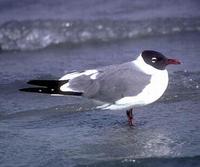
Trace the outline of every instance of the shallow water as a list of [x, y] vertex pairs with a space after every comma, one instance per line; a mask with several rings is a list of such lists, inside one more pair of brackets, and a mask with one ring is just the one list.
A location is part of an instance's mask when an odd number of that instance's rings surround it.
[[[169, 164], [169, 166], [177, 166], [186, 162], [186, 166], [198, 166], [199, 162], [200, 139], [199, 126], [199, 111], [200, 87], [198, 45], [199, 37], [199, 33], [188, 33], [183, 35], [177, 35], [161, 37], [147, 38], [135, 41], [133, 40], [106, 45], [86, 45], [70, 48], [64, 46], [52, 47], [43, 50], [31, 52], [6, 52], [1, 54], [1, 65], [5, 65], [2, 71], [1, 97], [1, 117], [0, 121], [1, 147], [1, 162], [2, 166], [27, 166], [74, 166], [81, 165], [102, 166], [106, 165], [111, 166], [130, 166], [134, 164], [137, 166], [147, 165], [151, 166]], [[148, 43], [147, 48], [158, 48], [168, 54], [173, 55], [185, 62], [180, 66], [170, 66], [170, 84], [164, 96], [156, 103], [143, 107], [135, 109], [135, 126], [131, 129], [127, 124], [125, 111], [116, 111], [116, 112], [96, 110], [91, 102], [84, 99], [65, 97], [52, 97], [45, 95], [31, 94], [18, 92], [18, 88], [24, 87], [27, 80], [34, 78], [57, 78], [65, 71], [70, 71], [76, 69], [92, 68], [98, 66], [127, 61], [133, 59], [136, 52], [141, 49], [143, 43]], [[185, 57], [190, 54], [192, 59]], [[167, 41], [172, 39], [171, 43]], [[176, 48], [172, 47], [176, 44]]]
[[[29, 16], [24, 14], [23, 5], [27, 6], [26, 1], [21, 1], [21, 7], [10, 9], [10, 16], [7, 10], [1, 10], [3, 23], [0, 29], [0, 42], [1, 46], [0, 61], [0, 79], [0, 166], [4, 167], [19, 166], [131, 166], [177, 166], [195, 167], [200, 165], [200, 126], [199, 122], [200, 114], [199, 110], [200, 88], [200, 51], [199, 14], [197, 8], [199, 2], [195, 1], [188, 2], [182, 1], [175, 4], [169, 2], [162, 5], [157, 0], [153, 3], [134, 1], [132, 6], [136, 5], [138, 10], [131, 11], [131, 6], [126, 3], [120, 7], [122, 3], [120, 0], [115, 4], [109, 3], [107, 7], [103, 5], [96, 7], [97, 11], [90, 7], [88, 11], [83, 14], [87, 19], [81, 19], [81, 13], [74, 9], [81, 9], [83, 4], [71, 3], [74, 8], [62, 13], [64, 1], [60, 0], [60, 13], [52, 16], [47, 14], [45, 2], [39, 1], [29, 5], [30, 12], [34, 13], [35, 9], [44, 7], [44, 12]], [[26, 82], [31, 79], [58, 79], [65, 73], [70, 71], [88, 69], [134, 60], [142, 49], [152, 49], [160, 51], [166, 55], [182, 60], [182, 65], [169, 67], [169, 86], [163, 97], [158, 101], [145, 107], [135, 108], [134, 113], [134, 127], [128, 127], [125, 111], [102, 111], [95, 108], [95, 104], [86, 99], [67, 97], [59, 97], [19, 92], [18, 89], [27, 86]], [[71, 17], [71, 22], [77, 22], [74, 29], [69, 32], [73, 37], [66, 41], [62, 42], [62, 23], [69, 22]], [[6, 8], [8, 3], [13, 4], [13, 0], [7, 1], [1, 0], [0, 8]], [[100, 24], [111, 29], [104, 28], [100, 31], [94, 29], [95, 25]], [[89, 29], [91, 39], [79, 35]], [[34, 34], [40, 33], [39, 38], [35, 38], [31, 41], [26, 38]], [[139, 33], [128, 38], [133, 29]], [[49, 5], [52, 9], [57, 10], [52, 1]], [[29, 20], [20, 22], [10, 20], [11, 16], [16, 20]], [[38, 39], [46, 39], [35, 46]], [[42, 31], [45, 26], [49, 27], [48, 32]], [[169, 33], [163, 33], [163, 27], [167, 29]], [[159, 6], [158, 13], [152, 11]], [[19, 17], [13, 16], [17, 10]], [[121, 19], [125, 23], [123, 27], [120, 23]], [[57, 21], [53, 20], [57, 17], [61, 18]], [[68, 19], [63, 18], [69, 14]], [[85, 1], [86, 5], [91, 1]], [[52, 37], [47, 39], [45, 35]], [[84, 26], [81, 30], [79, 25]], [[74, 38], [79, 41], [73, 42]], [[147, 18], [152, 20], [146, 22]]]

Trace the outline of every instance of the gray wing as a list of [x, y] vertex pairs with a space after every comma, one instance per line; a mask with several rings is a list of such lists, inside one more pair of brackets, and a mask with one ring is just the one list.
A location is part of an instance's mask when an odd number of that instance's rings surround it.
[[107, 67], [97, 69], [98, 73], [96, 74], [96, 78], [91, 79], [91, 75], [82, 75], [73, 79], [70, 80], [69, 83], [70, 88], [77, 91], [83, 92], [83, 96], [97, 100], [109, 103], [113, 103], [118, 100], [124, 97], [129, 96], [134, 96], [141, 92], [146, 85], [150, 82], [150, 75], [145, 74], [138, 69], [133, 63], [129, 62], [130, 63], [125, 63], [118, 65], [107, 66]]

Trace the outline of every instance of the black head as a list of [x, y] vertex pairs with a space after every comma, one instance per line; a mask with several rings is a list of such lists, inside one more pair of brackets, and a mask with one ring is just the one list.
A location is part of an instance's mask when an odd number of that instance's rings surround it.
[[152, 66], [157, 69], [162, 70], [164, 70], [168, 64], [180, 64], [180, 62], [178, 60], [174, 59], [169, 59], [165, 57], [162, 53], [156, 51], [150, 50], [144, 50], [141, 55], [143, 58], [143, 59], [145, 62], [146, 63]]

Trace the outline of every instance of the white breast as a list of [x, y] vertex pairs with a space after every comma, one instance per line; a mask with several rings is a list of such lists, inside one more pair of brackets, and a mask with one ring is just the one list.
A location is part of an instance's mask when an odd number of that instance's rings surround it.
[[162, 96], [166, 89], [168, 85], [168, 74], [167, 70], [162, 70], [162, 71], [157, 73], [153, 75], [152, 75], [151, 79], [150, 84], [147, 85], [140, 94], [137, 95], [137, 98], [143, 100], [141, 101], [144, 105], [149, 104], [156, 101], [157, 100]]
[[137, 95], [137, 102], [140, 98], [141, 102], [141, 106], [143, 103], [144, 105], [149, 104], [157, 100], [162, 96], [166, 89], [168, 85], [168, 74], [167, 70], [159, 70], [145, 63], [141, 55], [134, 61], [133, 62], [140, 70], [149, 75], [151, 75], [151, 79], [149, 84], [145, 87], [141, 93]]
[[140, 93], [135, 96], [132, 96], [124, 97], [116, 102], [115, 105], [118, 105], [119, 108], [129, 108], [135, 106], [140, 106], [149, 104], [154, 102], [160, 98], [162, 96], [166, 89], [168, 84], [168, 74], [167, 70], [163, 70], [159, 72], [158, 72], [153, 75], [152, 76], [150, 82]]

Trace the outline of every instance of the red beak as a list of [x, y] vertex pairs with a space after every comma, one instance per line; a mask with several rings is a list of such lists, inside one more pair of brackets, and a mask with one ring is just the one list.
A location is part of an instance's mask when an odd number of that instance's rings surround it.
[[179, 60], [175, 59], [167, 59], [167, 65], [172, 64], [176, 64], [174, 65], [178, 64], [182, 64], [181, 63]]

